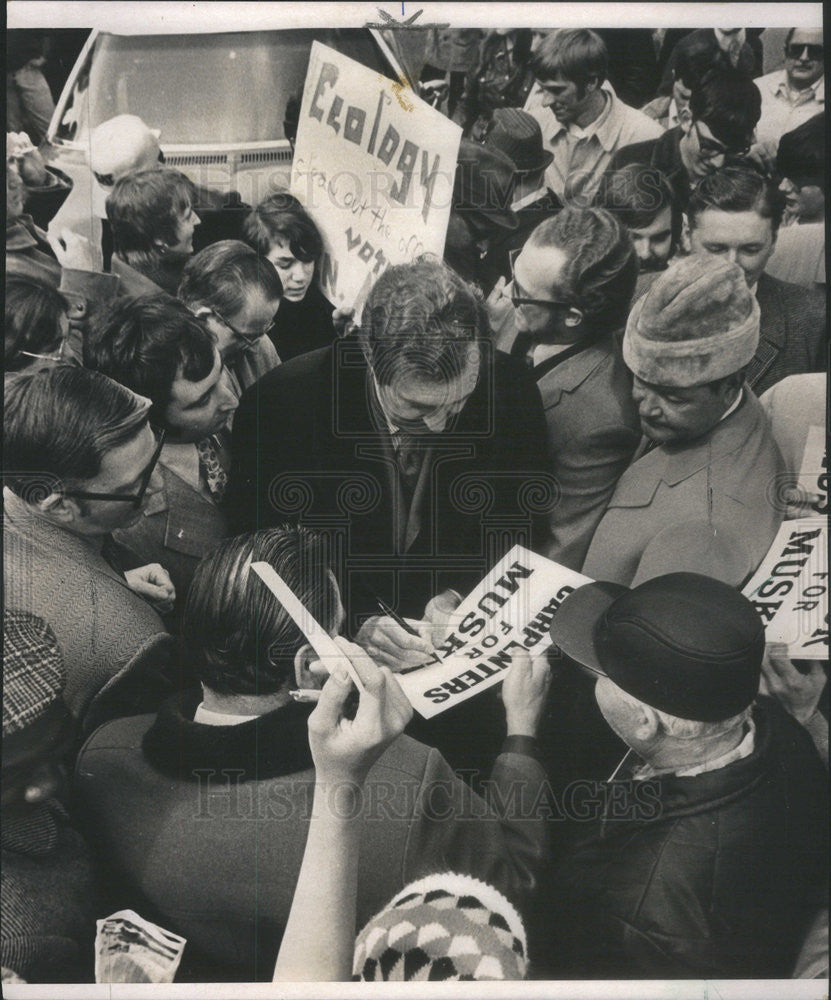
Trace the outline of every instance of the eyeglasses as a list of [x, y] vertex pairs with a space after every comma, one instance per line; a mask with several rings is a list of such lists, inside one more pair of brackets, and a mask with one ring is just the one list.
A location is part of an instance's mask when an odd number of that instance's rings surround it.
[[164, 444], [166, 433], [162, 428], [158, 433], [158, 442], [152, 458], [142, 473], [138, 491], [134, 494], [106, 493], [90, 491], [72, 490], [61, 491], [61, 495], [66, 498], [123, 502], [131, 503], [135, 508], [140, 507], [150, 482], [154, 470], [158, 462]]
[[224, 324], [235, 336], [244, 341], [247, 346], [251, 347], [255, 346], [262, 337], [268, 335], [275, 329], [277, 322], [276, 313], [268, 325], [260, 332], [252, 334], [241, 331], [232, 324], [214, 307], [209, 307], [212, 314]]
[[519, 308], [523, 306], [536, 306], [542, 308], [554, 308], [558, 307], [567, 308], [573, 308], [570, 303], [554, 300], [543, 300], [526, 297], [523, 294], [523, 290], [516, 278], [515, 273], [515, 262], [521, 251], [521, 247], [509, 252], [509, 262], [511, 274], [511, 279], [512, 289], [519, 294], [509, 296], [511, 302], [514, 308]]
[[694, 125], [698, 141], [699, 151], [702, 158], [708, 160], [714, 159], [721, 156], [743, 157], [750, 151], [750, 144], [746, 143], [740, 147], [729, 147], [715, 140], [702, 136], [698, 121]]
[[785, 47], [786, 55], [788, 59], [797, 60], [804, 58], [810, 61], [817, 61], [822, 60], [824, 52], [824, 46], [821, 44], [795, 43], [792, 42]]

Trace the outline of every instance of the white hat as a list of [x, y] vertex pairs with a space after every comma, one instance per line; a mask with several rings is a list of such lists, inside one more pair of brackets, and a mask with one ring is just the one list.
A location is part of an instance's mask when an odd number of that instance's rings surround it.
[[134, 170], [152, 169], [158, 161], [160, 151], [159, 146], [160, 130], [150, 128], [136, 115], [122, 114], [107, 120], [94, 129], [90, 138], [90, 164], [95, 180], [95, 212], [102, 218], [106, 216], [105, 201], [115, 181], [120, 177]]

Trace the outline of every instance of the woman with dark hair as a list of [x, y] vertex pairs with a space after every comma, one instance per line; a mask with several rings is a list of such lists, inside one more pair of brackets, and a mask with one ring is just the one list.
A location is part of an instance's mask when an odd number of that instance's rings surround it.
[[250, 245], [274, 265], [283, 284], [283, 297], [269, 334], [282, 361], [328, 345], [337, 337], [333, 316], [333, 307], [320, 290], [314, 279], [317, 264], [323, 252], [323, 241], [315, 223], [298, 200], [286, 191], [281, 190], [272, 194], [253, 209], [244, 224], [245, 238]]
[[34, 368], [43, 368], [68, 360], [66, 348], [69, 331], [68, 302], [58, 290], [46, 281], [33, 276], [7, 275], [5, 287], [4, 367], [6, 375], [15, 374]]
[[465, 136], [480, 142], [494, 109], [501, 107], [522, 108], [534, 82], [534, 78], [529, 66], [532, 36], [532, 29], [497, 29], [489, 33], [483, 41], [478, 66], [468, 74], [463, 94], [452, 119], [463, 127]]

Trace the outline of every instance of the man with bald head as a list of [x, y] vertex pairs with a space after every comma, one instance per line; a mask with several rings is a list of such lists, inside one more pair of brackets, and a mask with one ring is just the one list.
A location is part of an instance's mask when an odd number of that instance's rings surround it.
[[582, 571], [592, 578], [632, 585], [670, 571], [695, 571], [738, 586], [759, 566], [784, 516], [770, 489], [784, 469], [782, 459], [757, 398], [744, 382], [744, 370], [753, 357], [759, 341], [759, 307], [738, 265], [717, 257], [693, 256], [681, 259], [662, 274], [630, 313], [623, 341], [623, 358], [633, 375], [633, 394], [645, 438], [633, 462], [623, 474], [590, 545]]

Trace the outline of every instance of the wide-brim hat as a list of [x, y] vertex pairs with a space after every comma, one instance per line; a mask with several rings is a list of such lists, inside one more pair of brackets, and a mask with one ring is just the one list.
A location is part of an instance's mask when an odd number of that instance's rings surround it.
[[540, 172], [548, 167], [553, 159], [553, 152], [544, 150], [541, 128], [539, 122], [527, 112], [513, 108], [498, 108], [494, 110], [484, 142], [485, 147], [506, 154], [515, 165], [516, 173], [523, 176]]
[[680, 572], [653, 578], [632, 589], [616, 583], [598, 582], [588, 584], [571, 593], [557, 610], [550, 628], [551, 639], [565, 655], [600, 676], [605, 676], [630, 695], [649, 706], [680, 718], [706, 722], [723, 720], [739, 714], [752, 703], [758, 691], [765, 640], [763, 624], [750, 602], [732, 586], [700, 574]]

